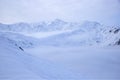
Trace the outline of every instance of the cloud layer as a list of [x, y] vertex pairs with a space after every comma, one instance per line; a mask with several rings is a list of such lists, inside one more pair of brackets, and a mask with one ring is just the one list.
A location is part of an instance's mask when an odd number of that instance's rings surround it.
[[120, 0], [0, 0], [0, 22], [6, 23], [23, 22], [37, 22], [46, 20], [47, 21], [54, 20], [52, 19], [59, 18], [68, 21], [78, 21], [78, 22], [82, 20], [86, 20], [97, 21], [107, 25], [116, 25], [120, 23]]

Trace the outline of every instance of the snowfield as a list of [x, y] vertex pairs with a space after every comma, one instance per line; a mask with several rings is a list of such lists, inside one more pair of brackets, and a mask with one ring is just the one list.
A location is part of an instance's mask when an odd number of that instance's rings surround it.
[[107, 27], [100, 24], [96, 22], [89, 22], [87, 21], [83, 23], [78, 24], [78, 23], [65, 22], [58, 19], [50, 23], [40, 23], [34, 24], [22, 23], [10, 24], [8, 25], [4, 24], [0, 24], [0, 80], [120, 80], [120, 49], [120, 27]]
[[79, 79], [76, 73], [74, 73], [68, 69], [63, 66], [58, 64], [57, 62], [57, 64], [47, 60], [42, 59], [24, 52], [15, 46], [11, 44], [9, 44], [7, 40], [3, 38], [0, 38], [0, 52], [1, 50], [0, 55], [0, 79], [3, 80], [7, 80], [5, 79], [12, 80], [27, 80], [25, 79], [32, 80], [45, 80], [43, 79], [47, 80], [60, 79]]
[[58, 63], [67, 67], [74, 72], [79, 74], [79, 76], [83, 77], [79, 79], [85, 80], [84, 79], [90, 80], [88, 79], [99, 80], [99, 79], [106, 80], [119, 80], [120, 78], [120, 52], [119, 48], [114, 49], [108, 48], [102, 49], [104, 48], [88, 47], [49, 47], [44, 46], [30, 49], [26, 49], [26, 52], [30, 53], [31, 55], [36, 56], [43, 59], [48, 60], [53, 62]]

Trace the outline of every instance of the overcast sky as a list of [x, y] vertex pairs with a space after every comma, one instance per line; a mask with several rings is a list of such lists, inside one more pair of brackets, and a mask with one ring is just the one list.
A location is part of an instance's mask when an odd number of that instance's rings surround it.
[[103, 24], [108, 25], [116, 25], [120, 24], [120, 0], [0, 0], [0, 22], [3, 23], [7, 23], [24, 22], [34, 22], [45, 21], [49, 21], [53, 20], [57, 18], [67, 21], [77, 21], [77, 22], [85, 20], [93, 21], [97, 21]]

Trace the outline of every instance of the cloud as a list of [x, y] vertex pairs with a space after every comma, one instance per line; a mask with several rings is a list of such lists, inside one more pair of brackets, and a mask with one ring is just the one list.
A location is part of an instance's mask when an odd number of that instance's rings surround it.
[[1, 11], [0, 18], [0, 22], [8, 23], [21, 22], [19, 21], [31, 22], [35, 22], [47, 20], [52, 20], [56, 18], [59, 18], [68, 21], [74, 21], [89, 20], [101, 22], [101, 23], [109, 25], [119, 24], [120, 18], [120, 0], [0, 0], [0, 13]]

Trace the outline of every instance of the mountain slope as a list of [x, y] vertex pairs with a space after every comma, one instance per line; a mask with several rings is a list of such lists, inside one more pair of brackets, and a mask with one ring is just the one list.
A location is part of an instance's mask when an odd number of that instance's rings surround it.
[[[86, 22], [80, 23], [75, 23], [67, 22], [57, 19], [55, 21], [48, 23], [40, 23], [34, 24], [22, 23], [14, 24], [10, 25], [0, 24], [0, 29], [1, 35], [2, 35], [7, 38], [11, 40], [17, 44], [18, 45], [25, 47], [29, 47], [37, 45], [53, 45], [62, 46], [60, 45], [67, 46], [101, 46], [109, 46], [120, 45], [120, 27], [113, 27], [101, 25], [100, 23], [96, 22], [84, 21]], [[45, 34], [47, 34], [46, 33], [50, 35], [46, 37], [39, 37], [41, 36]]]
[[4, 24], [0, 23], [0, 31], [4, 32], [2, 31], [7, 32], [23, 32], [27, 33], [38, 32], [43, 32], [52, 31], [67, 30], [75, 29], [75, 28], [79, 27], [80, 24], [76, 23], [71, 23], [73, 22], [68, 23], [70, 22], [65, 22], [61, 20], [57, 19], [49, 23], [44, 22], [36, 23], [26, 23], [20, 22], [22, 23], [8, 24]]
[[[119, 75], [120, 73], [120, 67], [119, 69], [120, 63], [120, 56], [119, 52], [120, 52], [115, 46], [119, 46], [120, 44], [120, 27], [110, 27], [104, 26], [96, 22], [90, 22], [88, 21], [81, 24], [77, 23], [70, 23], [59, 20], [55, 20], [55, 21], [46, 24], [46, 23], [31, 24], [25, 23], [20, 23], [9, 25], [4, 24], [0, 24], [0, 79], [4, 80], [8, 79], [10, 80], [17, 79], [24, 80], [28, 79], [33, 80], [54, 80], [52, 79], [59, 80], [70, 80], [68, 79], [77, 80], [96, 79], [100, 78], [107, 79], [120, 79]], [[43, 32], [47, 33], [52, 32], [57, 32], [56, 34], [48, 35], [50, 36], [39, 38], [44, 34], [39, 34], [37, 38], [33, 36], [27, 36], [26, 33], [29, 34], [40, 33], [38, 32]], [[96, 49], [101, 46], [105, 48], [105, 46], [112, 46], [114, 47], [108, 47], [105, 49]]]
[[51, 79], [72, 79], [72, 78], [74, 79], [81, 78], [77, 76], [76, 73], [72, 73], [69, 69], [65, 69], [65, 67], [59, 66], [61, 65], [55, 63], [55, 64], [49, 61], [44, 60], [28, 54], [21, 50], [20, 47], [17, 47], [9, 42], [10, 41], [2, 37], [0, 37], [0, 52], [1, 50], [0, 57], [0, 79], [12, 79], [10, 80], [15, 79], [20, 79], [24, 80], [29, 79], [35, 80], [46, 79], [50, 80]]
[[63, 33], [53, 36], [52, 36], [45, 38], [41, 39], [41, 45], [55, 45], [60, 46], [58, 45], [71, 46], [69, 45], [74, 46], [110, 46], [119, 45], [120, 43], [120, 27], [106, 27], [102, 25], [98, 24], [100, 23], [90, 22], [86, 22], [84, 23], [77, 29], [69, 32]]

